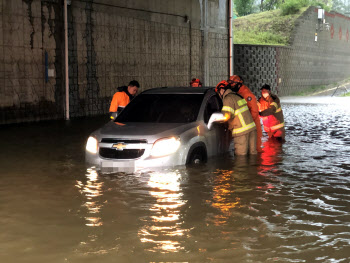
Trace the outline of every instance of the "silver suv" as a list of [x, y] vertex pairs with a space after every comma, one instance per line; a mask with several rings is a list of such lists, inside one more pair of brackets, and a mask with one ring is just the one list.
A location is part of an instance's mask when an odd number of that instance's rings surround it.
[[166, 87], [151, 89], [143, 92], [132, 100], [116, 118], [91, 134], [86, 145], [86, 163], [104, 171], [119, 171], [130, 172], [157, 167], [170, 167], [180, 165], [205, 162], [208, 157], [218, 155], [227, 151], [231, 140], [230, 134], [225, 127], [225, 116], [221, 113], [222, 101], [215, 92], [214, 88]]

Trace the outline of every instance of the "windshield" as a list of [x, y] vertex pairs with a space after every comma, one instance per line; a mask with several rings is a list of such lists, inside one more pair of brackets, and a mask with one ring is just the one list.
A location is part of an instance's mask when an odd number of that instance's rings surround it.
[[133, 100], [130, 103], [114, 121], [123, 123], [126, 122], [135, 122], [158, 123], [187, 123], [196, 121], [203, 98], [205, 94], [141, 94]]

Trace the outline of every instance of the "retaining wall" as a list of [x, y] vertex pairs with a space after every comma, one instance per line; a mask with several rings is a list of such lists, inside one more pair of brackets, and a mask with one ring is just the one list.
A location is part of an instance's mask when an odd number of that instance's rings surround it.
[[[319, 23], [317, 8], [311, 7], [296, 21], [296, 26], [290, 41], [290, 46], [286, 47], [276, 46], [240, 45], [234, 45], [234, 72], [243, 77], [247, 85], [258, 95], [260, 87], [265, 83], [270, 84], [274, 91], [281, 95], [291, 95], [301, 90], [306, 89], [312, 86], [320, 86], [327, 85], [341, 81], [350, 77], [350, 44], [349, 40], [350, 18], [337, 13], [325, 13], [325, 19], [328, 24]], [[317, 41], [315, 41], [315, 33], [317, 33]]]

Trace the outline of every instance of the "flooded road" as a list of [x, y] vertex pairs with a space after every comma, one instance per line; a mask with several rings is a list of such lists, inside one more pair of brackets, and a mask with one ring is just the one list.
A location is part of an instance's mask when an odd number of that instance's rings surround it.
[[103, 175], [84, 167], [84, 145], [87, 135], [109, 119], [99, 119], [47, 122], [6, 126], [0, 127], [0, 258], [3, 263], [22, 262], [34, 263], [43, 262], [85, 262], [297, 262], [350, 262], [350, 100], [339, 98], [284, 98], [282, 102], [286, 125], [286, 142], [282, 145], [264, 140], [265, 151], [256, 158], [239, 158], [229, 157], [213, 159], [201, 167], [185, 167], [131, 175], [119, 174]]

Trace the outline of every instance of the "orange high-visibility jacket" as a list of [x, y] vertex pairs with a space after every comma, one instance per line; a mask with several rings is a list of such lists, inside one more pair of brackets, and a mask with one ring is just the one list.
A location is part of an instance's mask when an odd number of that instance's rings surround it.
[[113, 97], [112, 100], [110, 107], [109, 112], [118, 112], [118, 113], [125, 108], [126, 105], [130, 102], [130, 98], [129, 97], [124, 90], [120, 92], [116, 92]]

